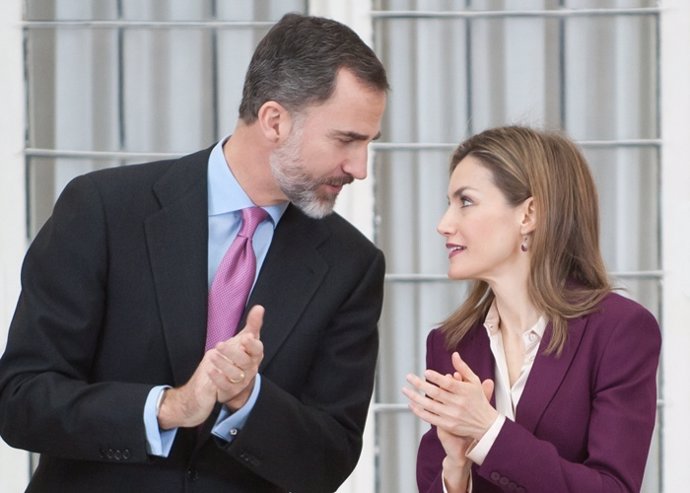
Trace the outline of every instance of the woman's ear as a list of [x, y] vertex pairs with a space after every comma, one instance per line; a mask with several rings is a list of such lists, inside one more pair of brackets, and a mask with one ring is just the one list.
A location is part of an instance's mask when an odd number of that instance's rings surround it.
[[273, 144], [278, 144], [285, 139], [290, 133], [292, 123], [292, 119], [287, 109], [275, 101], [266, 101], [259, 109], [257, 116], [257, 121], [263, 134], [267, 141]]
[[531, 233], [535, 230], [536, 226], [536, 219], [537, 221], [534, 199], [533, 197], [528, 197], [520, 206], [521, 220], [520, 227], [520, 231], [521, 235], [527, 235]]

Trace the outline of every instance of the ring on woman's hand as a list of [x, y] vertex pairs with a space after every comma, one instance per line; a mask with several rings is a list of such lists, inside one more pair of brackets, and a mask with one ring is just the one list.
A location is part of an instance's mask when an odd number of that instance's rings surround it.
[[242, 370], [238, 378], [230, 378], [229, 381], [233, 384], [237, 384], [243, 381], [244, 381], [246, 375], [245, 374]]

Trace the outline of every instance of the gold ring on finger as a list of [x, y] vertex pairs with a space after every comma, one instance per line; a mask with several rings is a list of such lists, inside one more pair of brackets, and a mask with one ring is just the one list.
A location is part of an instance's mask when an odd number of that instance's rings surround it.
[[229, 381], [233, 384], [237, 384], [245, 380], [245, 374], [242, 370], [237, 378], [230, 378]]

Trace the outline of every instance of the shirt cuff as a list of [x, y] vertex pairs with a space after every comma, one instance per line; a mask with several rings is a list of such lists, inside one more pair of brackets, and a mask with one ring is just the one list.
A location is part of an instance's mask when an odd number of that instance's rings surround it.
[[[473, 485], [472, 480], [472, 474], [470, 469], [470, 474], [468, 480], [467, 493], [472, 493], [472, 489]], [[442, 492], [444, 493], [448, 493], [445, 483], [445, 478], [442, 470], [441, 482], [442, 486]]]
[[261, 383], [261, 375], [257, 374], [255, 378], [254, 387], [246, 403], [239, 409], [233, 413], [228, 410], [226, 406], [222, 407], [220, 413], [212, 430], [213, 435], [230, 443], [239, 432], [246, 422], [259, 396]]
[[158, 400], [162, 395], [163, 391], [172, 387], [161, 385], [152, 388], [147, 397], [144, 409], [144, 422], [146, 435], [147, 451], [150, 455], [164, 457], [168, 456], [175, 438], [177, 432], [177, 428], [166, 430], [161, 430], [158, 425], [157, 414], [157, 406]]
[[478, 441], [467, 449], [466, 455], [471, 461], [480, 466], [482, 465], [491, 448], [495, 442], [506, 418], [504, 415], [499, 414], [495, 421], [479, 441]]

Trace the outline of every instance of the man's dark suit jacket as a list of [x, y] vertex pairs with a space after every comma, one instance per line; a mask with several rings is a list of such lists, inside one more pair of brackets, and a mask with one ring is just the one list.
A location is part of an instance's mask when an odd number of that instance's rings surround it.
[[261, 336], [264, 344], [261, 394], [244, 427], [230, 444], [209, 435], [218, 410], [202, 428], [179, 430], [169, 458], [153, 458], [147, 454], [143, 414], [145, 400], [153, 385], [181, 386], [191, 377], [204, 352], [207, 310], [207, 150], [180, 159], [100, 171], [76, 178], [63, 190], [52, 215], [29, 248], [22, 271], [22, 291], [10, 331], [6, 352], [0, 361], [0, 433], [10, 445], [42, 454], [28, 492], [275, 492], [284, 491], [321, 493], [335, 490], [354, 468], [361, 449], [361, 437], [372, 391], [378, 340], [376, 325], [381, 310], [384, 269], [383, 255], [358, 231], [335, 213], [322, 220], [312, 220], [290, 205], [278, 225], [248, 305], [263, 304], [266, 310]]
[[[506, 421], [482, 465], [473, 467], [473, 493], [515, 492], [530, 493], [606, 493], [639, 491], [655, 422], [656, 404], [656, 374], [661, 344], [658, 323], [648, 311], [636, 303], [617, 294], [609, 294], [594, 313], [569, 321], [567, 343], [560, 356], [543, 354], [551, 338], [551, 324], [548, 325], [516, 411], [516, 421]], [[438, 493], [442, 491], [441, 464], [445, 454], [433, 428], [422, 437], [417, 457], [417, 477], [420, 493]], [[461, 356], [481, 379], [494, 378], [494, 362], [486, 329], [478, 324], [461, 342], [457, 349]], [[446, 347], [443, 334], [436, 328], [427, 339], [427, 366], [444, 374], [452, 372], [451, 353]]]

